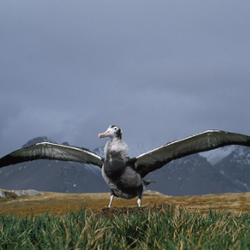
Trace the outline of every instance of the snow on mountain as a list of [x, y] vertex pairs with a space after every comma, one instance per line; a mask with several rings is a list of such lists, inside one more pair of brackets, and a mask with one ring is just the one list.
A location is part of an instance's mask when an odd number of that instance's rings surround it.
[[236, 145], [230, 145], [232, 146], [228, 146], [212, 150], [200, 153], [198, 154], [201, 156], [207, 159], [208, 162], [212, 165], [214, 165], [218, 163], [222, 160], [229, 155], [239, 147]]
[[230, 162], [241, 165], [250, 165], [250, 151], [249, 147], [243, 147], [245, 146], [241, 147], [239, 145], [239, 148], [238, 146], [234, 152], [233, 151], [232, 158], [231, 157]]

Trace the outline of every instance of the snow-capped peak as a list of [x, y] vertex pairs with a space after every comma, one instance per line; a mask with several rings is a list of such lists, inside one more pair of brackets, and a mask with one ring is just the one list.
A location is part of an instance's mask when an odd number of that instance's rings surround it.
[[212, 165], [214, 165], [219, 162], [230, 154], [237, 149], [238, 146], [234, 145], [230, 145], [232, 146], [227, 146], [220, 148], [204, 152], [198, 154], [201, 156], [206, 158], [208, 162]]

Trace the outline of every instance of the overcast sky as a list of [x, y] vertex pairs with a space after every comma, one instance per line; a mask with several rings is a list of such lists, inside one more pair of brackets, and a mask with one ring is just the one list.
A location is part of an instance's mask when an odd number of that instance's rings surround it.
[[123, 131], [123, 137], [131, 149], [129, 154], [133, 156], [133, 148], [140, 146], [147, 151], [171, 141], [202, 132], [208, 129], [218, 129], [241, 133], [250, 135], [250, 14], [250, 1], [204, 1], [169, 0], [155, 1], [118, 0], [96, 1], [77, 0], [71, 1], [53, 0], [27, 1], [0, 1], [0, 157], [19, 148], [29, 140], [39, 136], [46, 136], [59, 143], [67, 141], [72, 145], [83, 146], [91, 149], [104, 145], [107, 140], [97, 138], [98, 133], [104, 132], [110, 124], [119, 125]]

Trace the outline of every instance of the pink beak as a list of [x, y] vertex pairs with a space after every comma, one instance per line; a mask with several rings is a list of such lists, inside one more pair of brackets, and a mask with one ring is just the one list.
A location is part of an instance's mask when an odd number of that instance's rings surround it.
[[98, 136], [99, 139], [104, 138], [109, 136], [109, 131], [110, 133], [109, 128], [106, 132], [102, 133], [101, 132]]

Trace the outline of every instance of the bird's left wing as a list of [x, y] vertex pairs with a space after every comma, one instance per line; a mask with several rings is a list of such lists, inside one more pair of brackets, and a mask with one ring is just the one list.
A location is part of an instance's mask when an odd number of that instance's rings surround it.
[[99, 166], [101, 168], [103, 164], [103, 159], [99, 156], [94, 153], [84, 149], [63, 145], [46, 142], [42, 142], [29, 147], [20, 149], [13, 152], [7, 155], [0, 159], [0, 168], [6, 166], [13, 164], [40, 159], [50, 159], [66, 161], [72, 161], [91, 164]]
[[163, 146], [136, 157], [137, 160], [135, 164], [135, 168], [138, 173], [143, 177], [149, 173], [164, 166], [164, 165], [173, 160], [189, 155], [200, 152], [206, 151], [220, 147], [228, 145], [241, 145], [250, 146], [250, 136], [217, 130], [209, 130], [202, 133], [180, 140], [169, 143]]

